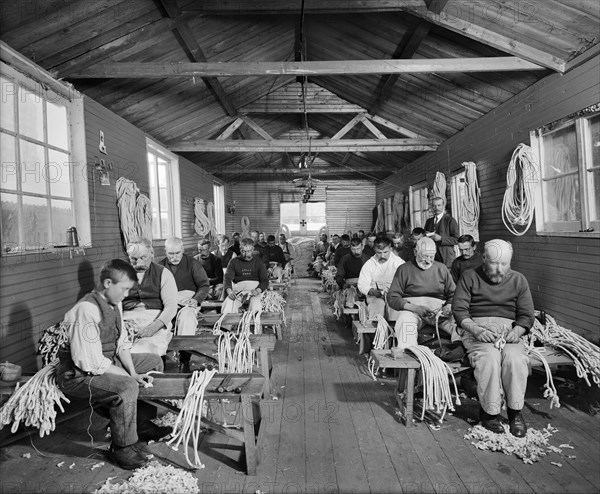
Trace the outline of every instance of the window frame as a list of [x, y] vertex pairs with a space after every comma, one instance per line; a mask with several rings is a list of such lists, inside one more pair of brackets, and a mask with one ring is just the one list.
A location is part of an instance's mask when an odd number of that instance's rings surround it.
[[[1, 257], [9, 257], [33, 253], [58, 251], [66, 246], [66, 231], [62, 232], [58, 231], [51, 213], [51, 208], [47, 208], [48, 236], [44, 244], [35, 244], [28, 248], [25, 246], [23, 216], [23, 196], [45, 199], [47, 205], [54, 200], [66, 200], [71, 202], [72, 223], [77, 229], [79, 245], [86, 248], [92, 247], [89, 199], [89, 193], [84, 116], [84, 102], [81, 94], [57, 81], [49, 79], [49, 75], [41, 68], [30, 62], [26, 63], [18, 56], [13, 60], [15, 67], [0, 61], [0, 72], [5, 80], [16, 85], [19, 91], [14, 100], [14, 130], [3, 128], [0, 132], [14, 139], [15, 147], [14, 160], [17, 184], [17, 189], [4, 188], [0, 182], [0, 194], [12, 194], [17, 196], [19, 245], [17, 250], [8, 253], [2, 245]], [[49, 152], [59, 152], [68, 155], [69, 171], [70, 197], [53, 194], [48, 181], [44, 193], [23, 190], [23, 181], [21, 175], [21, 141], [30, 143], [42, 147], [44, 156], [43, 175], [48, 175]], [[23, 134], [19, 128], [19, 99], [22, 90], [34, 93], [45, 101], [42, 111], [43, 118], [42, 127], [43, 133], [42, 140]], [[47, 102], [65, 107], [68, 133], [67, 142], [68, 151], [48, 142]]]
[[[167, 162], [167, 176], [169, 183], [166, 188], [168, 196], [168, 211], [170, 226], [170, 231], [167, 236], [163, 236], [162, 231], [162, 225], [159, 225], [159, 236], [156, 237], [154, 231], [154, 211], [152, 221], [153, 237], [152, 241], [161, 240], [165, 240], [170, 237], [182, 237], [181, 208], [181, 195], [179, 171], [179, 161], [177, 155], [169, 151], [158, 142], [146, 136], [146, 161], [148, 177], [148, 190], [151, 201], [153, 196], [150, 174], [150, 163], [148, 160], [148, 154], [152, 154], [163, 159]], [[160, 219], [160, 203], [159, 205], [158, 215]], [[156, 178], [156, 184], [158, 187], [158, 175]], [[159, 197], [158, 190], [157, 197]]]
[[[543, 236], [595, 237], [600, 236], [600, 211], [595, 211], [593, 183], [592, 173], [600, 169], [600, 164], [594, 166], [592, 152], [591, 119], [600, 117], [600, 111], [597, 104], [594, 110], [583, 110], [577, 114], [530, 131], [530, 144], [539, 164], [539, 174], [537, 178], [535, 204], [536, 235]], [[554, 134], [569, 127], [573, 127], [575, 134], [577, 157], [577, 166], [575, 172], [565, 173], [560, 177], [575, 174], [579, 181], [578, 191], [581, 211], [581, 220], [575, 220], [560, 222], [552, 222], [548, 221], [547, 202], [544, 187], [544, 183], [556, 177], [544, 177], [544, 137]], [[593, 214], [597, 215], [595, 220]]]
[[213, 180], [213, 199], [215, 218], [215, 226], [218, 234], [225, 234], [226, 230], [225, 223], [225, 186], [221, 183]]

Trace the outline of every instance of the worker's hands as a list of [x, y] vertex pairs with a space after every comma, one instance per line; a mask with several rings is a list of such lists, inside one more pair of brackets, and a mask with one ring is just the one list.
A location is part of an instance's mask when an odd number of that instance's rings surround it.
[[383, 296], [383, 291], [376, 288], [371, 288], [368, 293], [369, 296], [372, 296], [378, 298], [382, 298]]
[[132, 376], [138, 383], [141, 387], [146, 387], [144, 388], [150, 387], [152, 386], [153, 378], [153, 376], [146, 374], [136, 374]]
[[508, 343], [517, 343], [519, 342], [521, 337], [526, 333], [526, 329], [520, 326], [514, 326], [512, 329], [508, 330], [508, 331], [504, 337], [507, 344]]
[[436, 242], [441, 241], [442, 238], [441, 235], [440, 235], [436, 233], [431, 233], [431, 234], [427, 236]]
[[260, 295], [262, 292], [262, 290], [261, 289], [257, 287], [257, 288], [251, 290], [250, 292], [250, 296], [252, 297]]
[[452, 308], [451, 304], [447, 304], [442, 307], [441, 314], [442, 317], [448, 317], [450, 316], [452, 312]]
[[197, 308], [198, 306], [198, 302], [196, 299], [190, 298], [190, 299], [186, 301], [185, 306], [188, 306], [193, 308]]
[[435, 317], [435, 313], [431, 311], [428, 307], [410, 303], [403, 308], [412, 312], [424, 319], [429, 319]]
[[227, 299], [228, 298], [231, 300], [235, 300], [239, 297], [238, 296], [234, 291], [235, 290], [230, 289], [227, 295]]
[[151, 323], [145, 327], [139, 330], [136, 335], [136, 339], [152, 336], [165, 326], [163, 324], [161, 320], [156, 320]]

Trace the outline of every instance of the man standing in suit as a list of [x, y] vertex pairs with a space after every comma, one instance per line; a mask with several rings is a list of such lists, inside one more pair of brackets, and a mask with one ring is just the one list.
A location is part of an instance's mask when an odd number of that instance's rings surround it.
[[426, 230], [428, 237], [434, 240], [437, 248], [435, 260], [444, 264], [450, 269], [456, 256], [454, 245], [457, 245], [459, 236], [459, 228], [456, 220], [448, 214], [444, 211], [445, 201], [442, 197], [435, 197], [432, 202], [432, 208], [434, 216], [426, 221], [424, 229]]

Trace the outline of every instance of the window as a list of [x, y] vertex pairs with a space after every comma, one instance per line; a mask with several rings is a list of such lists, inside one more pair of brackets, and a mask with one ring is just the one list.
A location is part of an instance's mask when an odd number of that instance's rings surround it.
[[565, 232], [585, 232], [598, 231], [600, 227], [600, 116], [597, 104], [592, 110], [584, 110], [576, 116], [545, 126], [531, 133], [532, 146], [538, 153], [540, 163], [541, 181], [539, 179], [536, 200], [536, 227], [538, 232], [552, 233]]
[[280, 203], [280, 223], [287, 225], [291, 233], [300, 231], [300, 203], [294, 203]]
[[164, 239], [174, 236], [181, 237], [181, 214], [180, 195], [179, 172], [177, 156], [171, 153], [155, 142], [147, 138], [147, 156], [148, 162], [150, 198], [152, 206], [152, 230], [154, 239]]
[[[87, 177], [85, 159], [85, 143], [82, 125], [83, 103], [76, 93], [64, 88], [65, 95], [55, 92], [35, 80], [37, 68], [31, 66], [28, 78], [7, 65], [2, 64], [0, 115], [0, 153], [1, 173], [0, 186], [2, 255], [45, 250], [66, 245], [66, 230], [74, 226], [78, 229], [80, 245], [91, 246]], [[60, 86], [55, 85], [56, 91], [61, 91]], [[75, 121], [80, 125], [71, 125]]]
[[225, 234], [225, 207], [224, 190], [224, 186], [216, 182], [213, 182], [213, 195], [214, 201], [215, 223], [218, 234]]
[[305, 205], [306, 234], [317, 234], [322, 227], [326, 226], [326, 202], [307, 202]]
[[410, 201], [411, 223], [411, 228], [413, 229], [417, 227], [424, 227], [426, 220], [431, 216], [430, 211], [428, 193], [428, 188], [426, 184], [415, 185], [410, 187]]

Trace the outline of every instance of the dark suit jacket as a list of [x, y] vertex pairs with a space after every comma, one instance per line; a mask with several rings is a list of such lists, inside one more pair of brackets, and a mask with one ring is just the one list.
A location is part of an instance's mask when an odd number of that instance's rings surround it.
[[434, 232], [438, 234], [442, 237], [440, 241], [436, 242], [437, 250], [435, 260], [444, 263], [449, 269], [452, 265], [452, 263], [456, 257], [454, 246], [457, 245], [459, 236], [459, 228], [456, 220], [445, 212], [438, 223], [434, 226], [435, 217], [430, 218], [426, 221], [424, 229], [428, 232]]

